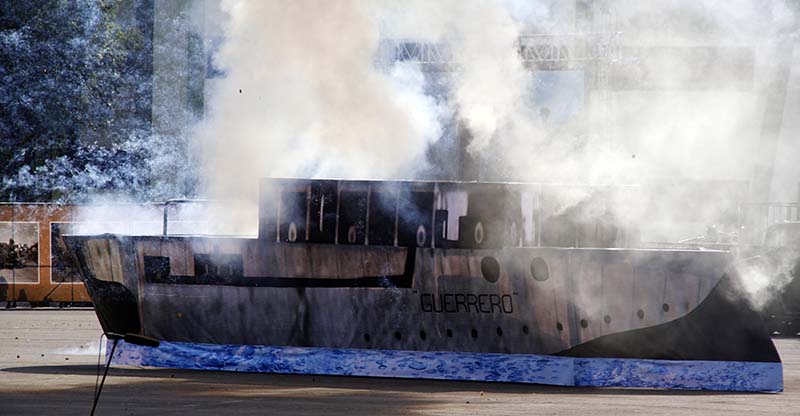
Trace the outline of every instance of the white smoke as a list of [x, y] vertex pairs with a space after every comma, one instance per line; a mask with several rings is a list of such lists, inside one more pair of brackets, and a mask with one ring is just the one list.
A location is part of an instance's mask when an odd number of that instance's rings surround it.
[[390, 178], [409, 177], [424, 163], [426, 147], [441, 135], [436, 102], [422, 92], [424, 79], [418, 68], [408, 65], [395, 66], [390, 72], [380, 71], [373, 62], [380, 38], [378, 22], [364, 2], [352, 0], [329, 2], [299, 1], [276, 1], [264, 2], [232, 0], [221, 2], [229, 17], [225, 30], [225, 41], [214, 62], [227, 73], [213, 88], [206, 119], [198, 128], [206, 169], [205, 176], [210, 193], [216, 197], [255, 198], [257, 179], [263, 177], [292, 177]]
[[[205, 120], [196, 127], [209, 197], [256, 200], [258, 179], [267, 176], [333, 177], [366, 179], [411, 178], [424, 166], [427, 147], [441, 136], [443, 121], [453, 114], [469, 133], [469, 152], [481, 159], [481, 179], [609, 185], [636, 184], [676, 195], [660, 199], [655, 206], [625, 198], [610, 208], [614, 213], [640, 225], [645, 240], [675, 241], [699, 234], [732, 202], [715, 198], [722, 188], [712, 183], [752, 181], [759, 169], [775, 161], [775, 152], [762, 142], [767, 96], [786, 46], [797, 40], [797, 15], [786, 0], [721, 2], [712, 0], [558, 2], [554, 1], [405, 1], [339, 2], [223, 0], [224, 42], [214, 61], [226, 74], [209, 88]], [[622, 31], [618, 56], [605, 56], [595, 61], [575, 63], [571, 78], [566, 70], [553, 77], [562, 80], [548, 85], [548, 72], [523, 63], [517, 40], [525, 34], [579, 34], [574, 39], [615, 36]], [[426, 94], [424, 74], [416, 64], [398, 63], [387, 69], [374, 65], [381, 39], [399, 39], [447, 45], [453, 56], [448, 95], [443, 103]], [[679, 189], [687, 181], [710, 183], [700, 202]], [[250, 227], [256, 227], [255, 203], [240, 207]], [[731, 63], [692, 54], [703, 49], [719, 51]], [[791, 125], [797, 115], [786, 113], [783, 124]], [[534, 97], [544, 90], [551, 98]], [[793, 180], [772, 180], [783, 185]], [[576, 205], [582, 201], [566, 195]]]
[[94, 356], [102, 355], [105, 356], [106, 346], [106, 340], [104, 339], [101, 341], [94, 341], [78, 346], [66, 346], [50, 351], [51, 354], [71, 355], [73, 356], [77, 355]]
[[453, 98], [472, 135], [472, 140], [467, 149], [472, 152], [479, 152], [487, 148], [498, 131], [503, 129], [506, 137], [517, 137], [537, 133], [529, 127], [531, 110], [526, 99], [530, 90], [531, 75], [523, 66], [517, 50], [517, 40], [521, 31], [505, 8], [487, 3], [471, 3], [457, 8], [453, 23], [456, 31], [454, 39], [454, 54], [464, 63], [458, 76]]

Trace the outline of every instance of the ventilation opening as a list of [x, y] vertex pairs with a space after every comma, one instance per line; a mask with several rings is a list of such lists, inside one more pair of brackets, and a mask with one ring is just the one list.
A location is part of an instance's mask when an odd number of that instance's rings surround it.
[[204, 277], [239, 277], [243, 276], [243, 263], [242, 256], [238, 254], [216, 254], [212, 255], [206, 254], [194, 254], [194, 260], [195, 276]]
[[145, 280], [152, 283], [159, 282], [164, 282], [168, 280], [171, 273], [169, 257], [155, 256], [144, 256], [144, 270]]

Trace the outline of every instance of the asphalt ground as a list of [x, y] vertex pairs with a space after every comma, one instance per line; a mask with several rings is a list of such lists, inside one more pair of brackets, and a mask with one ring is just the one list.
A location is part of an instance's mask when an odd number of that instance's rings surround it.
[[[382, 415], [416, 414], [439, 415], [466, 414], [517, 415], [617, 415], [626, 414], [665, 415], [685, 414], [710, 415], [796, 415], [800, 414], [800, 339], [775, 339], [784, 363], [784, 392], [779, 394], [701, 392], [642, 389], [570, 388], [534, 385], [355, 377], [259, 374], [165, 369], [111, 368], [97, 410], [98, 415]], [[91, 410], [97, 372], [100, 326], [91, 309], [0, 310], [0, 415], [88, 415]]]

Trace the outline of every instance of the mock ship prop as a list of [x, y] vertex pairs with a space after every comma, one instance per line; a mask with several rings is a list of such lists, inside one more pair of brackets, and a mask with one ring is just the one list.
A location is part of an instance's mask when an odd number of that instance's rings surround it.
[[605, 220], [577, 223], [555, 216], [542, 218], [541, 186], [517, 184], [266, 179], [261, 182], [258, 238], [96, 235], [63, 237], [79, 267], [103, 329], [110, 333], [133, 333], [161, 340], [157, 349], [121, 343], [112, 360], [116, 364], [285, 373], [326, 374], [522, 382], [560, 385], [644, 387], [752, 391], [782, 391], [782, 362], [759, 316], [737, 292], [731, 256], [726, 252], [568, 247], [625, 245], [626, 228]]

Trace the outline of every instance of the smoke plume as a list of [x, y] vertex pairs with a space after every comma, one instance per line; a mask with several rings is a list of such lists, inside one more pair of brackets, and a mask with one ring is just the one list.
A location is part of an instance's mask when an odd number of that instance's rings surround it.
[[[790, 163], [781, 163], [783, 171], [770, 171], [787, 143], [781, 125], [796, 126], [796, 114], [782, 111], [785, 97], [774, 91], [786, 88], [797, 37], [797, 13], [786, 0], [732, 2], [676, 0], [656, 3], [627, 0], [565, 3], [553, 1], [480, 1], [336, 2], [223, 0], [224, 42], [213, 62], [226, 74], [210, 87], [205, 119], [196, 128], [208, 194], [213, 198], [255, 200], [257, 179], [269, 176], [331, 177], [369, 179], [412, 178], [426, 166], [426, 152], [432, 142], [447, 139], [444, 126], [454, 118], [470, 139], [466, 150], [480, 161], [480, 179], [600, 185], [640, 185], [647, 196], [619, 199], [605, 209], [637, 225], [644, 242], [702, 241], [709, 225], [720, 223], [714, 232], [742, 240], [761, 231], [735, 229], [737, 200], [795, 199]], [[444, 99], [431, 94], [424, 69], [414, 62], [397, 62], [383, 68], [375, 63], [380, 42], [387, 39], [446, 45], [451, 55]], [[541, 67], [524, 61], [518, 39], [531, 34], [544, 35], [543, 43], [566, 38], [572, 60]], [[250, 228], [255, 226], [254, 202], [240, 207]], [[571, 191], [564, 199], [577, 206], [593, 195]], [[769, 189], [782, 191], [775, 198]]]
[[280, 1], [232, 1], [221, 2], [230, 19], [225, 26], [225, 41], [214, 61], [227, 74], [211, 91], [212, 102], [205, 121], [198, 127], [206, 168], [205, 176], [210, 194], [222, 198], [255, 198], [257, 178], [270, 177], [408, 178], [424, 163], [426, 146], [441, 135], [436, 103], [422, 92], [423, 77], [418, 68], [399, 65], [386, 72], [375, 67], [374, 55], [379, 43], [379, 23], [363, 2], [349, 0], [340, 2]]

